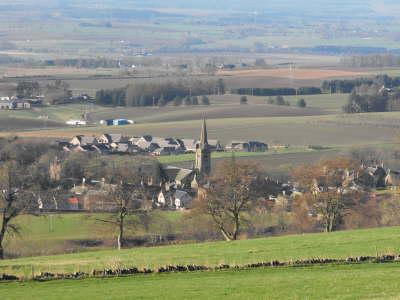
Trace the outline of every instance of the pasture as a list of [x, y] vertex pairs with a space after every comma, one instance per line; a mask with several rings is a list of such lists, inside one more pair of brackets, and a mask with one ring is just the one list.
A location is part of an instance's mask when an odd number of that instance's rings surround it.
[[239, 265], [275, 260], [286, 261], [299, 259], [303, 260], [314, 258], [342, 258], [360, 256], [373, 256], [385, 254], [398, 254], [400, 249], [399, 227], [385, 227], [372, 229], [342, 231], [338, 232], [282, 236], [277, 237], [241, 240], [233, 242], [213, 242], [164, 246], [160, 247], [136, 248], [117, 251], [111, 250], [62, 255], [34, 257], [0, 261], [0, 273], [30, 276], [33, 268], [36, 274], [46, 271], [51, 272], [70, 272], [81, 271], [90, 272], [94, 269], [125, 267], [155, 268], [167, 265], [190, 264], [213, 266], [222, 264]]

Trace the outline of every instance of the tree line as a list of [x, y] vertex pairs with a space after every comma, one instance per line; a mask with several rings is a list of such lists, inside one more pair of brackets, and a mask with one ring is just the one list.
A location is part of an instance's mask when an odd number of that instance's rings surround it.
[[[216, 94], [225, 94], [225, 82], [221, 79], [215, 80], [182, 80], [153, 83], [141, 83], [129, 85], [123, 88], [111, 89], [103, 89], [96, 92], [95, 103], [102, 105], [135, 107], [146, 106], [163, 106], [173, 102], [174, 105], [180, 105], [183, 103], [187, 105], [195, 105], [199, 103], [197, 96]], [[201, 104], [209, 104], [209, 101], [207, 97], [201, 97]]]
[[387, 75], [378, 75], [371, 78], [340, 79], [326, 80], [321, 84], [321, 87], [301, 87], [296, 89], [294, 88], [241, 88], [231, 89], [231, 93], [242, 95], [265, 96], [279, 96], [302, 95], [313, 95], [325, 93], [351, 93], [353, 89], [362, 85], [369, 85], [367, 86], [376, 85], [384, 86], [387, 88], [391, 88], [400, 87], [400, 77], [396, 76], [392, 77]]
[[322, 92], [321, 88], [315, 87], [301, 87], [296, 89], [294, 88], [243, 88], [231, 89], [231, 93], [236, 94], [242, 95], [265, 96], [278, 96], [301, 95], [308, 95], [321, 94]]
[[322, 90], [327, 93], [351, 93], [354, 88], [364, 85], [370, 86], [375, 85], [385, 86], [387, 88], [394, 88], [400, 86], [400, 77], [396, 76], [397, 77], [393, 77], [386, 75], [377, 75], [376, 77], [370, 78], [343, 79], [327, 80], [322, 83]]
[[362, 85], [359, 87], [354, 88], [347, 101], [347, 102], [343, 108], [343, 111], [347, 113], [356, 113], [375, 112], [379, 112], [400, 111], [400, 89], [390, 90], [383, 88], [378, 85], [374, 85], [370, 86], [366, 85]]
[[396, 67], [400, 66], [400, 55], [390, 54], [373, 54], [369, 55], [354, 55], [341, 58], [340, 63], [342, 66], [352, 68], [364, 68], [387, 67]]

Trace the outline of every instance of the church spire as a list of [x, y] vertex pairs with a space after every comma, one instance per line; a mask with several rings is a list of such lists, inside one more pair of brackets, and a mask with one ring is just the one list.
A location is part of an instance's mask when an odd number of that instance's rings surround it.
[[208, 137], [207, 132], [206, 121], [204, 118], [203, 121], [200, 137], [200, 141], [196, 148], [196, 154], [195, 167], [196, 173], [198, 173], [200, 177], [205, 176], [209, 176], [211, 172], [211, 157], [210, 148], [208, 142]]
[[208, 139], [207, 132], [206, 121], [204, 117], [203, 121], [201, 133], [200, 140], [200, 146], [202, 149], [206, 149], [204, 148], [208, 147]]

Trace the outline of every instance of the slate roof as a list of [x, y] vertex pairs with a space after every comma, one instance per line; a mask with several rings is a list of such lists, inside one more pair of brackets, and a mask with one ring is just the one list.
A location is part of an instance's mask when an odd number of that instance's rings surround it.
[[169, 166], [163, 169], [164, 173], [168, 180], [172, 182], [177, 181], [182, 181], [193, 173], [193, 170], [180, 168], [176, 167]]

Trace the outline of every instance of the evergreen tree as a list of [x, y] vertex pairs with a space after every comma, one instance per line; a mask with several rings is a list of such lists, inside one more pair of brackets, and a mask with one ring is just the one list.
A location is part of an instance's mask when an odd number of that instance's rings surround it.
[[182, 97], [178, 96], [176, 96], [173, 102], [174, 106], [178, 106], [182, 105], [183, 99], [182, 101]]
[[225, 84], [224, 80], [220, 78], [219, 80], [218, 78], [216, 85], [218, 95], [219, 94], [225, 94]]
[[297, 102], [297, 106], [303, 108], [304, 108], [308, 105], [306, 105], [306, 101], [302, 98], [303, 99], [299, 99]]
[[210, 102], [208, 97], [204, 95], [203, 97], [202, 95], [201, 101], [202, 105], [210, 105]]
[[276, 97], [275, 103], [278, 105], [285, 105], [285, 100], [283, 96], [280, 95]]
[[187, 105], [192, 105], [192, 100], [190, 96], [186, 96], [184, 100], [184, 104]]
[[158, 106], [164, 106], [168, 103], [167, 102], [163, 94], [161, 94], [160, 98], [158, 100]]
[[198, 105], [199, 104], [198, 97], [197, 96], [193, 96], [191, 102], [192, 100], [192, 105]]

